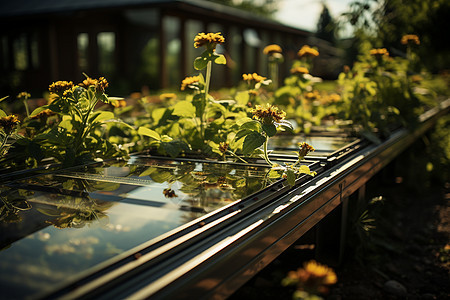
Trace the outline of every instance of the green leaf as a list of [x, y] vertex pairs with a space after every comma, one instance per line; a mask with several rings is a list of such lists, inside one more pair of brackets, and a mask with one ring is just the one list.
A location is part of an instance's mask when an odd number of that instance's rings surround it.
[[282, 177], [281, 176], [278, 170], [271, 169], [268, 174], [268, 178], [274, 179], [278, 178]]
[[220, 54], [221, 55], [215, 55], [218, 57], [213, 61], [217, 64], [226, 64], [226, 59], [224, 55]]
[[0, 102], [1, 102], [10, 96], [6, 96], [2, 98], [0, 98]]
[[114, 119], [115, 116], [113, 112], [107, 111], [104, 111], [100, 112], [96, 112], [91, 116], [89, 121], [90, 123], [99, 122], [104, 121], [102, 120]]
[[243, 105], [247, 105], [250, 99], [248, 91], [241, 91], [236, 94], [235, 98], [238, 104]]
[[205, 68], [206, 68], [207, 64], [208, 64], [208, 60], [204, 57], [197, 57], [194, 61], [194, 68], [197, 70], [201, 70]]
[[305, 165], [301, 165], [298, 169], [298, 172], [302, 174], [305, 174], [313, 176], [317, 173], [315, 172], [311, 172], [310, 168], [309, 167]]
[[60, 122], [58, 126], [65, 129], [65, 130], [69, 132], [70, 131], [73, 129], [73, 125], [71, 121], [73, 120], [70, 119], [64, 119], [64, 120]]
[[292, 123], [288, 121], [284, 120], [281, 121], [277, 124], [287, 130], [292, 132], [294, 129]]
[[4, 111], [0, 109], [0, 117], [6, 117], [7, 115]]
[[258, 132], [253, 131], [245, 137], [243, 145], [243, 154], [248, 154], [252, 153], [255, 149], [261, 146], [266, 140], [266, 138]]
[[249, 119], [251, 120], [241, 125], [240, 128], [242, 130], [250, 130], [258, 132], [262, 131], [261, 130], [261, 126], [260, 122], [256, 121], [257, 120], [253, 120]]
[[50, 108], [47, 106], [49, 105], [43, 105], [45, 106], [41, 106], [35, 109], [30, 115], [30, 117], [34, 117], [35, 116], [46, 109]]
[[153, 167], [150, 167], [148, 168], [144, 171], [138, 175], [139, 177], [148, 176], [150, 175], [156, 171], [157, 171], [157, 168]]
[[286, 172], [287, 178], [286, 178], [288, 183], [290, 186], [294, 186], [295, 184], [296, 174], [295, 176], [295, 171], [291, 169], [287, 169]]
[[236, 142], [237, 141], [241, 139], [251, 133], [255, 131], [244, 129], [239, 131], [238, 131], [235, 137]]
[[239, 118], [236, 122], [236, 123], [238, 126], [242, 126], [243, 124], [248, 122], [251, 121], [252, 121], [252, 119], [248, 117], [242, 117], [244, 118]]
[[161, 143], [161, 147], [164, 151], [166, 153], [173, 158], [177, 157], [180, 154], [184, 147], [183, 148], [182, 142], [178, 141], [171, 141], [169, 142], [163, 142]]
[[274, 136], [277, 132], [276, 126], [273, 124], [263, 124], [262, 127], [263, 131], [270, 137]]
[[147, 136], [156, 140], [161, 140], [161, 136], [155, 131], [145, 127], [139, 127], [138, 130], [138, 134], [141, 135]]
[[127, 123], [119, 119], [108, 119], [110, 120], [106, 120], [105, 123], [116, 123], [118, 125], [122, 125], [130, 129], [133, 129], [134, 131], [135, 128]]
[[181, 101], [177, 103], [176, 103], [173, 108], [174, 108], [173, 114], [180, 117], [195, 117], [196, 115], [196, 110], [194, 106], [191, 102], [185, 101]]

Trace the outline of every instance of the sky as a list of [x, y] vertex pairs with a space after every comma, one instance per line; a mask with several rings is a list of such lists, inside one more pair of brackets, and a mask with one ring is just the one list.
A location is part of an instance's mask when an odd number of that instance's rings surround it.
[[336, 19], [342, 12], [348, 11], [349, 3], [354, 2], [354, 0], [279, 0], [279, 9], [276, 15], [277, 20], [291, 26], [310, 31], [316, 31], [319, 18], [322, 11], [322, 3], [325, 2], [332, 17]]

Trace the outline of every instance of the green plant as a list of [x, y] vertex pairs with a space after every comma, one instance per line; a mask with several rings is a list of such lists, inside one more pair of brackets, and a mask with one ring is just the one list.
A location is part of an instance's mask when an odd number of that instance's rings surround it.
[[36, 109], [31, 113], [30, 118], [36, 117], [44, 112], [49, 111], [59, 115], [61, 121], [55, 126], [47, 128], [43, 131], [31, 137], [23, 137], [16, 142], [22, 145], [26, 145], [30, 143], [35, 143], [39, 145], [41, 151], [45, 152], [45, 157], [53, 157], [67, 166], [78, 164], [96, 159], [127, 155], [126, 149], [121, 148], [104, 138], [107, 128], [106, 124], [110, 123], [121, 126], [131, 127], [115, 117], [114, 113], [110, 111], [97, 111], [96, 107], [99, 101], [109, 103], [109, 98], [105, 93], [108, 83], [105, 78], [93, 79], [88, 77], [78, 85], [65, 81], [59, 81], [51, 84], [49, 88], [53, 101], [47, 105], [42, 106]]
[[[269, 152], [267, 147], [269, 138], [275, 135], [278, 130], [292, 130], [292, 125], [288, 121], [284, 120], [286, 113], [278, 110], [278, 108], [269, 104], [264, 105], [257, 105], [252, 111], [254, 119], [246, 118], [239, 122], [240, 126], [235, 138], [237, 142], [243, 138], [242, 149], [242, 153], [247, 155], [255, 152], [263, 157], [271, 169], [268, 174], [270, 178], [277, 178], [281, 177], [286, 178], [290, 185], [294, 185], [298, 175], [303, 174], [314, 176], [316, 172], [311, 172], [308, 166], [300, 165], [301, 160], [310, 152], [314, 150], [313, 147], [305, 143], [300, 144], [300, 150], [298, 153], [298, 160], [293, 164], [286, 163], [282, 166], [271, 161], [269, 157]], [[258, 149], [263, 145], [263, 150]]]

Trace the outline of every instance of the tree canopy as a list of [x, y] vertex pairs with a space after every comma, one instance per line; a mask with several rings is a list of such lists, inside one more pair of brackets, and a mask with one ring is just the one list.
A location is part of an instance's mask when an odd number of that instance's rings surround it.
[[330, 42], [334, 44], [335, 43], [336, 23], [330, 14], [328, 7], [324, 4], [323, 3], [323, 7], [317, 26], [316, 37], [317, 37]]
[[448, 20], [450, 17], [450, 2], [446, 0], [362, 0], [351, 2], [349, 11], [343, 14], [341, 22], [350, 23], [355, 29], [355, 36], [360, 39], [366, 38], [370, 39], [375, 47], [386, 47], [398, 53], [405, 49], [401, 44], [400, 40], [403, 35], [410, 34], [414, 34], [419, 36], [421, 44], [417, 51], [423, 62], [430, 70], [435, 71], [450, 68], [450, 36], [443, 31], [448, 27]]

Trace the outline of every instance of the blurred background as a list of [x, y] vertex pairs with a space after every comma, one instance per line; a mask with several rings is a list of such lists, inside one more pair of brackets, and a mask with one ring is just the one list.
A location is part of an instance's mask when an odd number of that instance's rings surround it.
[[403, 34], [417, 34], [422, 42], [419, 52], [422, 66], [435, 73], [444, 72], [449, 68], [449, 35], [444, 33], [450, 13], [449, 0], [359, 0], [261, 0], [257, 1], [243, 0], [177, 0], [18, 0], [0, 2], [0, 96], [14, 95], [25, 90], [31, 93], [33, 98], [42, 97], [50, 83], [59, 80], [71, 80], [75, 82], [84, 79], [83, 72], [92, 77], [105, 76], [110, 83], [109, 95], [126, 96], [130, 93], [171, 88], [178, 89], [182, 78], [196, 74], [192, 64], [193, 60], [202, 50], [193, 48], [193, 38], [199, 32], [222, 32], [226, 40], [225, 46], [216, 49], [227, 56], [227, 66], [217, 66], [213, 73], [212, 88], [231, 87], [241, 80], [241, 74], [255, 72], [267, 76], [267, 59], [261, 50], [269, 44], [278, 44], [283, 48], [284, 62], [280, 69], [280, 78], [288, 75], [291, 64], [298, 50], [305, 44], [318, 48], [320, 56], [315, 62], [312, 74], [327, 79], [335, 79], [344, 65], [350, 65], [357, 56], [363, 42], [369, 41], [375, 47], [386, 47], [392, 55], [404, 56], [400, 39]]

